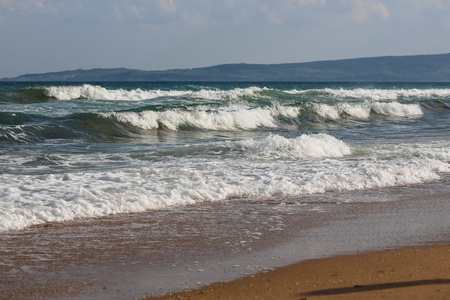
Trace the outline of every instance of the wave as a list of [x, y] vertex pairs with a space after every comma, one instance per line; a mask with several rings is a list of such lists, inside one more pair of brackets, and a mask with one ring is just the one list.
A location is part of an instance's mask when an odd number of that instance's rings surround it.
[[64, 127], [59, 125], [51, 124], [47, 124], [43, 125], [17, 125], [0, 128], [0, 143], [20, 143], [18, 144], [28, 143], [43, 142], [47, 140], [54, 139], [70, 139], [80, 136], [75, 131]]
[[258, 159], [266, 158], [271, 159], [290, 158], [288, 159], [311, 158], [340, 157], [352, 154], [349, 146], [343, 142], [330, 135], [321, 133], [310, 135], [304, 134], [296, 138], [287, 138], [277, 135], [272, 134], [261, 140], [248, 139], [232, 143], [231, 147], [235, 148], [236, 147], [243, 152], [245, 156], [247, 156]]
[[122, 89], [109, 89], [96, 85], [84, 84], [79, 86], [52, 86], [38, 89], [39, 91], [43, 90], [46, 97], [61, 100], [74, 100], [78, 99], [101, 100], [111, 100], [115, 101], [120, 100], [139, 101], [167, 97], [185, 97], [194, 99], [215, 100], [233, 100], [248, 97], [258, 96], [263, 97], [265, 93], [269, 96], [277, 98], [285, 94], [296, 95], [296, 94], [315, 95], [341, 99], [358, 99], [378, 101], [384, 101], [404, 99], [438, 99], [450, 97], [450, 89], [364, 89], [360, 88], [354, 89], [336, 89], [326, 88], [322, 89], [292, 90], [275, 90], [270, 88], [253, 86], [244, 88], [222, 89], [203, 88], [199, 90], [172, 90], [150, 89], [151, 90], [135, 89], [130, 90]]
[[12, 112], [0, 112], [0, 124], [3, 125], [19, 125], [24, 124], [28, 122], [31, 122], [39, 118], [38, 116], [30, 115], [31, 114], [22, 113], [16, 112], [18, 113]]
[[362, 99], [378, 101], [383, 101], [405, 99], [431, 99], [450, 98], [450, 89], [364, 89], [360, 88], [354, 89], [342, 89], [344, 88], [337, 89], [326, 88], [322, 89], [318, 89], [298, 90], [296, 89], [284, 91], [289, 94], [300, 94], [325, 96], [343, 99], [351, 98], [354, 99]]
[[388, 101], [416, 99], [414, 100], [429, 99], [450, 99], [450, 89], [365, 89], [361, 88], [353, 89], [334, 89], [330, 88], [297, 90], [297, 89], [288, 90], [254, 86], [244, 87], [236, 87], [232, 89], [195, 86], [173, 87], [166, 90], [161, 88], [149, 89], [136, 88], [136, 89], [110, 88], [89, 84], [78, 85], [30, 87], [21, 89], [14, 92], [0, 92], [0, 103], [34, 103], [54, 101], [81, 100], [132, 101], [140, 101], [156, 99], [182, 100], [205, 101], [241, 100], [250, 101], [257, 99], [261, 103], [272, 103], [278, 101], [294, 102], [299, 100], [316, 101], [329, 101], [330, 99], [355, 100]]
[[350, 103], [344, 103], [335, 105], [321, 104], [311, 104], [315, 112], [325, 119], [337, 120], [345, 116], [347, 116], [358, 119], [368, 119], [371, 113], [375, 113], [381, 115], [395, 117], [417, 117], [423, 115], [422, 107], [418, 104], [403, 104], [396, 102], [391, 102], [387, 103], [383, 102], [367, 102], [362, 104]]
[[0, 103], [17, 103], [22, 104], [37, 103], [41, 103], [55, 101], [53, 97], [47, 95], [45, 87], [40, 87], [38, 88], [28, 88], [20, 89], [16, 91], [12, 92], [0, 92]]
[[19, 113], [0, 113], [2, 124], [0, 131], [0, 141], [5, 141], [22, 143], [43, 141], [47, 139], [59, 139], [86, 138], [96, 140], [105, 140], [117, 138], [133, 138], [144, 135], [148, 131], [157, 130], [180, 131], [251, 131], [261, 129], [277, 129], [307, 126], [317, 123], [325, 124], [332, 121], [351, 119], [366, 120], [372, 116], [407, 117], [417, 117], [423, 114], [421, 107], [415, 104], [401, 104], [396, 102], [388, 103], [371, 102], [362, 104], [348, 103], [334, 105], [310, 103], [298, 106], [287, 106], [277, 105], [258, 107], [252, 107], [241, 104], [222, 106], [207, 105], [187, 106], [146, 106], [143, 111], [129, 111], [98, 113], [82, 113], [53, 118]]
[[198, 90], [188, 89], [173, 89], [169, 90], [155, 89], [151, 89], [147, 90], [138, 88], [129, 90], [121, 88], [117, 89], [108, 89], [98, 85], [85, 84], [74, 86], [49, 86], [24, 88], [13, 92], [0, 92], [0, 103], [37, 103], [55, 101], [80, 100], [96, 100], [119, 101], [138, 101], [149, 100], [159, 98], [181, 98], [211, 100], [234, 100], [242, 98], [257, 96], [261, 93], [270, 89], [262, 87], [256, 87], [236, 88], [227, 90], [208, 88], [203, 88]]
[[[237, 154], [231, 159], [221, 156], [212, 159], [198, 156], [169, 157], [149, 163], [143, 160], [135, 161], [132, 156], [125, 153], [120, 154], [127, 160], [128, 168], [106, 170], [100, 168], [84, 169], [67, 168], [67, 172], [55, 174], [30, 174], [24, 175], [0, 173], [0, 195], [3, 201], [0, 207], [0, 231], [23, 228], [35, 224], [122, 213], [137, 212], [174, 206], [235, 198], [296, 197], [316, 193], [324, 193], [334, 191], [349, 191], [419, 183], [439, 179], [439, 172], [450, 172], [448, 145], [404, 145], [400, 147], [385, 145], [385, 149], [374, 149], [369, 157], [345, 158], [351, 150], [341, 141], [325, 134], [302, 136], [290, 139], [275, 135], [259, 140], [236, 141], [230, 145], [256, 155], [263, 154], [262, 159], [253, 159]], [[94, 165], [109, 159], [110, 153], [93, 153], [88, 156], [55, 157], [59, 162], [71, 165], [87, 159]], [[313, 151], [319, 151], [324, 159], [310, 160], [306, 163], [284, 159], [263, 159], [271, 155], [283, 157], [316, 157]], [[365, 202], [364, 198], [350, 197], [347, 202]], [[40, 155], [37, 159], [50, 159]]]
[[[77, 113], [63, 116], [44, 116], [33, 114], [6, 112], [0, 112], [1, 127], [0, 132], [0, 141], [6, 142], [23, 143], [44, 141], [48, 139], [62, 139], [83, 138], [92, 139], [98, 141], [119, 138], [134, 138], [145, 135], [154, 130], [181, 131], [249, 131], [271, 129], [294, 129], [320, 123], [325, 125], [336, 121], [357, 120], [365, 120], [379, 116], [383, 117], [404, 118], [418, 117], [424, 114], [420, 104], [403, 104], [396, 102], [375, 102], [367, 101], [363, 103], [355, 103], [321, 104], [308, 102], [295, 105], [284, 105], [278, 104], [266, 106], [254, 106], [243, 104], [216, 105], [212, 104], [196, 105], [153, 105], [141, 107], [130, 111]], [[438, 110], [440, 105], [433, 105]]]
[[290, 118], [296, 118], [300, 112], [299, 108], [294, 107], [276, 106], [251, 108], [243, 105], [232, 105], [219, 108], [214, 108], [207, 106], [203, 107], [199, 106], [192, 110], [182, 110], [178, 109], [174, 110], [158, 111], [128, 112], [118, 112], [106, 113], [100, 114], [107, 119], [112, 118], [120, 122], [127, 123], [139, 128], [147, 130], [156, 129], [183, 130], [193, 129], [233, 131], [236, 130], [250, 130], [262, 127], [272, 128], [277, 127], [277, 118], [283, 117]]
[[61, 139], [84, 138], [101, 141], [119, 138], [134, 138], [144, 135], [150, 130], [189, 131], [249, 131], [261, 128], [275, 128], [280, 127], [279, 118], [296, 119], [300, 111], [298, 108], [277, 106], [261, 108], [250, 108], [245, 106], [237, 105], [218, 108], [207, 106], [203, 107], [179, 108], [165, 107], [160, 110], [147, 110], [140, 112], [129, 111], [104, 113], [82, 113], [53, 118], [41, 118], [38, 122], [24, 114], [19, 118], [14, 117], [15, 113], [1, 113], [7, 117], [2, 120], [11, 121], [0, 128], [0, 142], [27, 143], [44, 141], [48, 139]]
[[122, 89], [107, 89], [103, 87], [95, 85], [84, 84], [80, 86], [53, 86], [45, 88], [45, 94], [50, 97], [60, 100], [74, 100], [78, 99], [101, 100], [108, 100], [115, 101], [119, 100], [138, 101], [147, 100], [164, 97], [187, 97], [196, 99], [217, 100], [231, 100], [254, 95], [261, 91], [268, 90], [265, 88], [254, 87], [242, 88], [235, 88], [230, 90], [210, 89], [202, 89], [197, 91], [189, 90], [168, 90], [154, 89], [150, 90], [134, 89], [130, 90]]
[[101, 114], [104, 118], [111, 119], [146, 130], [161, 129], [176, 130], [192, 130], [190, 129], [220, 131], [253, 130], [259, 128], [275, 128], [290, 124], [305, 125], [309, 122], [322, 122], [313, 118], [315, 114], [326, 120], [336, 120], [344, 118], [367, 119], [373, 114], [394, 117], [417, 117], [424, 114], [419, 104], [403, 104], [396, 102], [387, 103], [373, 102], [368, 102], [363, 104], [347, 103], [334, 105], [310, 103], [298, 106], [288, 106], [276, 105], [254, 108], [243, 105], [232, 105], [215, 108], [211, 106], [200, 106], [184, 109], [175, 109], [159, 111], [148, 110], [140, 112], [114, 112]]

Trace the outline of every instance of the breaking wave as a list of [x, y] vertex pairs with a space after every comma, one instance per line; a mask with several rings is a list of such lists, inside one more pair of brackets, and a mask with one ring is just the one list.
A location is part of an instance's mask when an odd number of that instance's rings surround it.
[[336, 120], [341, 118], [344, 116], [349, 116], [358, 119], [368, 119], [371, 113], [375, 113], [381, 115], [395, 117], [415, 117], [423, 115], [422, 108], [417, 104], [403, 104], [396, 102], [367, 102], [362, 104], [350, 103], [344, 103], [335, 105], [323, 104], [312, 104], [314, 111], [322, 117], [327, 119]]
[[313, 158], [336, 157], [342, 157], [351, 154], [351, 150], [348, 145], [332, 136], [326, 134], [302, 135], [296, 138], [286, 138], [279, 135], [274, 135], [272, 134], [262, 140], [247, 139], [237, 142], [232, 146], [238, 147], [248, 156], [259, 159], [264, 158], [272, 159], [287, 158]]
[[137, 101], [148, 100], [163, 97], [187, 97], [197, 99], [215, 100], [230, 99], [232, 100], [247, 96], [252, 96], [262, 91], [266, 90], [266, 88], [253, 87], [243, 88], [237, 88], [229, 90], [211, 89], [202, 89], [197, 91], [187, 90], [169, 90], [153, 89], [149, 90], [137, 89], [128, 90], [124, 89], [114, 89], [110, 90], [100, 86], [94, 85], [84, 84], [80, 86], [53, 86], [45, 88], [45, 93], [48, 97], [52, 97], [58, 100], [73, 100], [78, 99], [101, 100], [111, 100], [115, 101], [120, 100]]
[[190, 129], [215, 130], [222, 130], [226, 131], [233, 130], [250, 130], [261, 127], [278, 127], [277, 122], [277, 118], [283, 117], [294, 118], [298, 116], [300, 109], [295, 107], [289, 107], [279, 106], [251, 108], [240, 105], [233, 105], [219, 109], [207, 107], [202, 108], [198, 107], [194, 110], [176, 110], [154, 111], [132, 112], [119, 112], [107, 113], [101, 114], [106, 118], [113, 118], [120, 122], [128, 123], [136, 127], [147, 130], [154, 129], [167, 129], [171, 130]]
[[297, 90], [297, 89], [286, 91], [289, 94], [314, 94], [326, 96], [330, 96], [336, 98], [343, 98], [362, 99], [378, 101], [383, 101], [405, 99], [412, 98], [416, 99], [443, 98], [450, 98], [450, 89], [364, 89], [360, 88], [354, 89], [342, 89], [344, 88], [337, 89], [325, 88], [323, 89], [319, 89]]

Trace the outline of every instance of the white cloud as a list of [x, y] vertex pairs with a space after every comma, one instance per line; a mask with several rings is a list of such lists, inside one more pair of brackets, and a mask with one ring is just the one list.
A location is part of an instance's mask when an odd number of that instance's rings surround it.
[[159, 0], [159, 3], [162, 9], [166, 12], [172, 13], [176, 11], [177, 7], [176, 6], [173, 2], [173, 0]]
[[115, 4], [112, 10], [112, 13], [115, 19], [121, 21], [129, 19], [134, 20], [140, 20], [145, 19], [146, 15], [146, 8], [141, 5], [131, 4], [130, 0], [124, 2], [119, 2]]
[[369, 20], [372, 16], [376, 15], [384, 19], [389, 19], [390, 15], [389, 11], [385, 5], [381, 1], [363, 0], [353, 0], [353, 8], [351, 14], [355, 17], [357, 21], [362, 22]]
[[401, 0], [399, 1], [403, 3], [406, 5], [408, 4], [413, 6], [413, 7], [417, 9], [432, 8], [436, 8], [442, 10], [450, 7], [449, 1], [445, 0]]
[[46, 4], [44, 0], [0, 0], [0, 7], [12, 13], [27, 14], [37, 13], [46, 14], [57, 14], [57, 7], [52, 5]]
[[292, 0], [289, 2], [293, 2], [301, 6], [306, 6], [316, 4], [326, 5], [326, 0]]
[[425, 10], [430, 17], [438, 14], [442, 18], [442, 11], [450, 9], [450, 0], [322, 0], [173, 0], [64, 0], [0, 0], [0, 20], [4, 21], [15, 18], [35, 15], [54, 16], [68, 21], [68, 16], [76, 20], [92, 20], [96, 22], [123, 22], [138, 23], [155, 28], [173, 29], [180, 32], [192, 30], [196, 30], [201, 27], [208, 28], [224, 26], [246, 26], [250, 24], [296, 28], [301, 28], [306, 24], [329, 24], [329, 26], [374, 20], [387, 20], [392, 17], [398, 19], [406, 16], [423, 17]]
[[260, 10], [267, 18], [271, 24], [273, 24], [278, 25], [282, 23], [282, 21], [275, 11], [265, 6], [261, 6], [260, 9]]

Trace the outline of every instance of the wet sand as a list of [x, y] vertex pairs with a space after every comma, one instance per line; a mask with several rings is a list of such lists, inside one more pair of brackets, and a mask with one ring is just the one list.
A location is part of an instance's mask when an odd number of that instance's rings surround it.
[[[420, 186], [312, 196], [295, 199], [262, 199], [232, 200], [144, 213], [114, 216], [36, 226], [23, 230], [0, 234], [0, 299], [134, 299], [202, 288], [209, 284], [230, 281], [285, 266], [291, 266], [257, 276], [269, 276], [297, 266], [292, 264], [307, 260], [304, 264], [312, 264], [310, 260], [342, 255], [367, 253], [379, 250], [392, 250], [411, 246], [448, 245], [450, 241], [450, 196], [447, 180]], [[427, 278], [400, 278], [393, 274], [378, 283], [386, 285], [396, 282], [400, 285], [446, 287], [448, 282], [434, 282], [442, 276]], [[352, 288], [347, 286], [325, 285], [320, 288], [302, 290], [303, 298], [316, 297], [315, 292], [322, 290]], [[391, 274], [389, 265], [381, 266], [370, 276]], [[352, 284], [372, 287], [376, 282], [353, 283], [352, 279], [335, 279], [348, 281]], [[288, 276], [275, 275], [281, 285], [288, 284]], [[319, 260], [326, 270], [330, 268], [331, 261]], [[310, 276], [317, 267], [313, 266], [304, 276]], [[347, 203], [347, 199], [357, 199], [360, 203]], [[444, 256], [448, 254], [448, 248], [442, 248]], [[244, 288], [244, 296], [253, 295]], [[337, 297], [344, 294], [334, 291]], [[425, 273], [419, 268], [417, 274]], [[424, 254], [428, 258], [436, 255]]]
[[368, 254], [336, 257], [317, 260], [311, 260], [281, 268], [268, 272], [226, 283], [217, 283], [200, 290], [168, 295], [157, 299], [279, 299], [422, 299], [450, 299], [450, 245], [382, 251]]

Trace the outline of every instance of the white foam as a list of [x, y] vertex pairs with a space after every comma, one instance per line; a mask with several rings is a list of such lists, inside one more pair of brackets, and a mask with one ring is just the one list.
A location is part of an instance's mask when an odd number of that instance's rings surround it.
[[244, 88], [237, 88], [229, 90], [217, 90], [203, 89], [199, 91], [192, 92], [189, 96], [193, 98], [212, 100], [217, 100], [226, 99], [233, 100], [241, 98], [246, 96], [250, 96], [259, 95], [260, 92], [270, 90], [272, 89], [256, 87], [252, 87]]
[[342, 88], [338, 89], [324, 88], [326, 89], [293, 90], [285, 91], [286, 93], [293, 94], [321, 93], [337, 98], [350, 98], [371, 100], [376, 101], [405, 99], [410, 98], [417, 98], [421, 99], [434, 98], [446, 98], [450, 97], [450, 89], [364, 89], [360, 88], [354, 89], [344, 89]]
[[95, 86], [87, 84], [84, 84], [80, 86], [57, 86], [45, 87], [47, 96], [55, 98], [59, 100], [89, 99], [104, 100], [138, 100], [151, 99], [157, 97], [158, 91], [151, 93], [146, 93], [139, 89], [128, 91], [123, 89], [109, 90], [100, 86]]
[[389, 103], [373, 103], [371, 109], [377, 113], [390, 116], [403, 117], [411, 117], [423, 115], [423, 111], [418, 104], [401, 104], [397, 102], [393, 102]]
[[16, 125], [8, 128], [6, 129], [5, 127], [4, 132], [0, 132], [0, 137], [7, 138], [5, 139], [20, 142], [27, 141], [31, 138], [25, 133], [24, 129], [25, 125]]
[[313, 104], [314, 111], [322, 117], [327, 119], [336, 120], [340, 118], [340, 112], [338, 107], [336, 106], [329, 105], [325, 104]]
[[342, 157], [351, 154], [351, 148], [343, 142], [329, 135], [325, 134], [306, 135], [304, 134], [299, 137], [290, 139], [277, 135], [270, 135], [266, 138], [262, 140], [249, 139], [235, 143], [245, 151], [246, 155], [260, 159], [263, 158], [268, 158], [272, 159], [277, 158], [305, 158], [309, 157], [313, 158], [336, 157]]
[[324, 118], [334, 120], [340, 119], [344, 114], [358, 119], [368, 119], [372, 111], [378, 114], [396, 117], [417, 117], [423, 115], [423, 112], [419, 104], [404, 104], [396, 102], [379, 102], [367, 101], [364, 103], [341, 103], [336, 105], [320, 104], [313, 103], [312, 106], [315, 112]]
[[102, 100], [120, 100], [139, 101], [153, 99], [161, 97], [188, 97], [197, 99], [216, 100], [229, 99], [231, 100], [246, 96], [252, 96], [262, 91], [267, 90], [267, 88], [252, 87], [244, 88], [237, 88], [229, 90], [203, 89], [198, 91], [180, 90], [163, 90], [157, 89], [149, 90], [135, 89], [131, 90], [119, 89], [108, 89], [96, 85], [84, 84], [80, 86], [57, 86], [45, 87], [46, 95], [61, 100], [74, 100], [79, 99]]
[[122, 122], [129, 123], [136, 127], [148, 130], [162, 128], [173, 130], [178, 130], [184, 127], [188, 127], [209, 130], [249, 130], [261, 127], [267, 127], [272, 128], [277, 127], [276, 118], [282, 116], [292, 118], [296, 117], [299, 113], [299, 108], [278, 106], [251, 108], [244, 105], [232, 105], [217, 109], [213, 109], [207, 106], [203, 107], [198, 107], [194, 110], [184, 110], [176, 109], [168, 111], [157, 112], [153, 111], [146, 111], [138, 113], [134, 112], [123, 112], [103, 113], [103, 117], [113, 117]]
[[[212, 156], [196, 155], [161, 159], [150, 161], [137, 159], [125, 153], [120, 154], [127, 160], [127, 167], [122, 169], [115, 167], [108, 171], [83, 170], [77, 171], [66, 167], [66, 173], [41, 175], [0, 174], [0, 199], [0, 231], [23, 228], [35, 224], [122, 213], [134, 212], [209, 201], [217, 201], [237, 197], [262, 197], [295, 196], [332, 191], [343, 191], [412, 184], [438, 179], [441, 172], [450, 172], [450, 148], [448, 144], [434, 143], [423, 145], [386, 145], [371, 149], [361, 149], [370, 154], [355, 157], [350, 148], [341, 141], [325, 134], [302, 136], [290, 139], [275, 135], [259, 140], [238, 141], [224, 144], [222, 151], [230, 151], [228, 155]], [[61, 156], [67, 166], [80, 160], [94, 165], [99, 162], [108, 163], [107, 154]], [[16, 164], [18, 160], [13, 157], [7, 161], [6, 157], [2, 164]], [[365, 201], [358, 198], [349, 198], [349, 201]]]
[[338, 109], [340, 114], [344, 113], [352, 117], [359, 119], [368, 119], [370, 115], [371, 109], [371, 105], [367, 103], [361, 104], [347, 103], [343, 103], [338, 105]]

